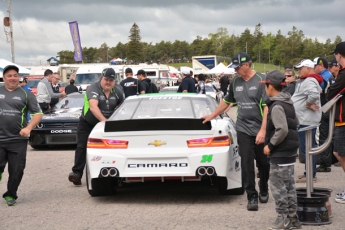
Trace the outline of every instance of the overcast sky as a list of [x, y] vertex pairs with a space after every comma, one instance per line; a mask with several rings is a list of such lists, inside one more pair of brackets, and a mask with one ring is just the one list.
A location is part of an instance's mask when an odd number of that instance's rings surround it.
[[[280, 28], [284, 36], [294, 26], [303, 31], [306, 36], [324, 41], [329, 38], [333, 41], [338, 34], [344, 40], [345, 38], [345, 30], [344, 26], [345, 18], [344, 10], [345, 4], [344, 0], [247, 0], [238, 1], [230, 0], [226, 1], [220, 0], [133, 0], [121, 1], [99, 0], [61, 0], [57, 1], [27, 0], [12, 0], [12, 7], [16, 63], [28, 65], [36, 65], [45, 62], [49, 57], [54, 56], [61, 50], [74, 50], [70, 34], [68, 22], [73, 21], [78, 21], [82, 47], [99, 47], [104, 41], [111, 47], [120, 42], [124, 43], [128, 42], [129, 30], [135, 21], [138, 25], [141, 31], [142, 42], [153, 42], [183, 40], [191, 43], [198, 35], [206, 38], [209, 33], [216, 33], [218, 27], [226, 27], [230, 33], [238, 35], [248, 28], [253, 32], [255, 25], [261, 23], [264, 34], [271, 32], [275, 34]], [[6, 37], [4, 32], [0, 32], [0, 57], [11, 61], [11, 52], [10, 43], [6, 43]], [[7, 16], [7, 0], [0, 0], [0, 18]]]

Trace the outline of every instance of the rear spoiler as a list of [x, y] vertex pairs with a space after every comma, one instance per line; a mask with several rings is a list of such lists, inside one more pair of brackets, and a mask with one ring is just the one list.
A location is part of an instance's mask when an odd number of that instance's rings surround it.
[[104, 132], [113, 132], [136, 131], [173, 131], [186, 130], [190, 131], [201, 130], [211, 130], [212, 128], [210, 120], [203, 125], [203, 119], [174, 118], [165, 118], [163, 119], [138, 119], [130, 120], [108, 121], [105, 122]]

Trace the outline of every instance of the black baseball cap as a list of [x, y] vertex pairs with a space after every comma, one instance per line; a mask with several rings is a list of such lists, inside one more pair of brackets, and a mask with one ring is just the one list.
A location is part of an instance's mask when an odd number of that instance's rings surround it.
[[71, 78], [70, 83], [74, 83], [75, 82], [73, 78], [72, 80]]
[[142, 75], [146, 76], [146, 72], [143, 70], [138, 70], [137, 75], [136, 73], [136, 77], [138, 75]]
[[133, 70], [131, 68], [126, 68], [125, 73], [125, 74], [129, 73], [133, 73]]
[[336, 46], [335, 50], [330, 53], [331, 54], [338, 53], [345, 54], [345, 43], [344, 41], [339, 43], [336, 45]]
[[331, 59], [328, 63], [329, 68], [330, 67], [334, 66], [338, 66], [338, 63], [336, 59], [335, 58]]
[[115, 70], [112, 68], [107, 68], [102, 71], [102, 75], [105, 79], [106, 78], [110, 79], [115, 80]]
[[325, 58], [321, 57], [318, 57], [316, 58], [312, 61], [316, 64], [314, 65], [322, 65], [325, 67], [323, 68], [328, 68], [328, 62]]
[[232, 64], [227, 68], [234, 68], [234, 69], [236, 68], [243, 63], [250, 61], [251, 59], [247, 53], [243, 52], [238, 52], [240, 53], [235, 54], [232, 59]]
[[269, 84], [277, 86], [281, 85], [285, 85], [285, 75], [281, 72], [278, 70], [274, 70], [269, 72], [266, 74], [266, 79], [258, 82], [265, 84]]
[[4, 76], [6, 72], [10, 70], [14, 70], [18, 73], [19, 72], [19, 68], [17, 66], [13, 65], [7, 65], [3, 70], [3, 74]]

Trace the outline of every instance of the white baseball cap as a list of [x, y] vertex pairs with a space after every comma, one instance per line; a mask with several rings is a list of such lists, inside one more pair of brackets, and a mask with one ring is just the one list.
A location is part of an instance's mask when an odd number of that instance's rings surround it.
[[186, 75], [190, 75], [191, 74], [190, 70], [185, 68], [185, 69], [182, 70], [182, 74]]
[[299, 64], [295, 65], [294, 68], [298, 69], [305, 66], [306, 67], [314, 68], [315, 67], [315, 63], [309, 59], [305, 59], [301, 60]]

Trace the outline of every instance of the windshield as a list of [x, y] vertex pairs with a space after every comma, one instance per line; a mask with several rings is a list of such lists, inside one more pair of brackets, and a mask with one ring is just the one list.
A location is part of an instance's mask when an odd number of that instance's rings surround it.
[[102, 73], [90, 73], [88, 74], [77, 74], [75, 78], [75, 84], [91, 84], [95, 82], [99, 81], [101, 74]]
[[171, 95], [173, 96], [162, 96], [158, 97], [144, 98], [136, 100], [128, 100], [123, 103], [120, 108], [116, 110], [109, 120], [124, 120], [139, 119], [162, 118], [200, 118], [205, 115], [212, 113], [215, 108], [214, 102], [207, 98], [186, 97]]
[[38, 79], [36, 80], [28, 80], [27, 85], [31, 88], [37, 88], [38, 83], [42, 80]]
[[68, 96], [61, 100], [55, 105], [55, 109], [66, 109], [75, 108], [79, 108], [83, 107], [84, 103], [84, 94], [82, 94], [78, 95]]

